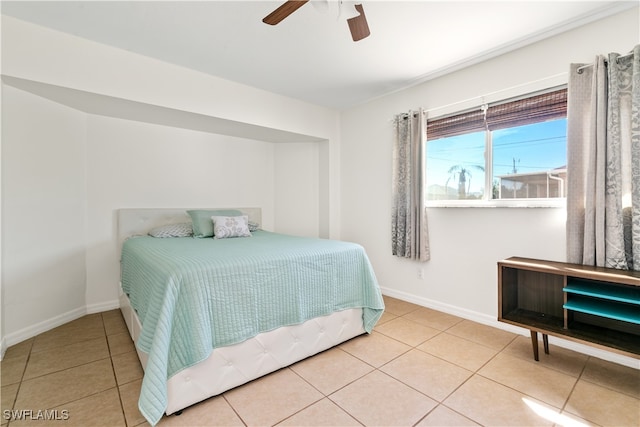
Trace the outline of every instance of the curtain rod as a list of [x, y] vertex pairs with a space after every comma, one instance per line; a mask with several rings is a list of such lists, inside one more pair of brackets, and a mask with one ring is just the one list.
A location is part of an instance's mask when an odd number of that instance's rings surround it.
[[[439, 118], [464, 112], [476, 110], [485, 104], [491, 104], [502, 101], [506, 96], [509, 100], [515, 97], [511, 94], [516, 90], [518, 94], [517, 97], [522, 96], [522, 88], [528, 93], [536, 92], [553, 91], [566, 86], [566, 80], [567, 72], [563, 72], [554, 75], [512, 86], [506, 88], [476, 96], [441, 106], [425, 109], [425, 113], [430, 116], [433, 115], [433, 118]], [[487, 97], [491, 99], [499, 97], [497, 101], [486, 101]], [[539, 89], [540, 83], [544, 83], [545, 89]], [[460, 110], [460, 105], [471, 105]], [[437, 114], [440, 110], [445, 110], [445, 113]], [[549, 84], [553, 85], [551, 87], [547, 86]]]
[[[407, 120], [409, 117], [409, 113], [402, 113], [400, 115], [403, 120]], [[411, 117], [417, 117], [420, 113], [420, 111], [413, 111], [411, 115], [413, 116]], [[422, 110], [422, 114], [426, 114], [426, 111]]]
[[[577, 68], [577, 73], [580, 74], [582, 73], [584, 69], [590, 67], [594, 65], [594, 63], [590, 63], [584, 65]], [[619, 64], [619, 59], [628, 57], [633, 55], [635, 53], [631, 52], [630, 53], [616, 57], [616, 63]], [[606, 64], [604, 65], [608, 65], [608, 60], [605, 59], [604, 63]]]

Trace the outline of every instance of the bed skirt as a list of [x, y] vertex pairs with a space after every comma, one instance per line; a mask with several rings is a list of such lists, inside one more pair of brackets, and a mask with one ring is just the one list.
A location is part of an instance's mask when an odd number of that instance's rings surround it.
[[[176, 374], [167, 380], [168, 402], [166, 413], [168, 415], [208, 398], [214, 396], [318, 353], [364, 333], [362, 309], [356, 308], [335, 312], [329, 315], [311, 319], [301, 324], [283, 327], [260, 334], [241, 343], [215, 349], [207, 359]], [[121, 292], [120, 307], [132, 339], [136, 342], [141, 330], [141, 324], [126, 295]], [[135, 346], [144, 370], [146, 365], [147, 355]]]

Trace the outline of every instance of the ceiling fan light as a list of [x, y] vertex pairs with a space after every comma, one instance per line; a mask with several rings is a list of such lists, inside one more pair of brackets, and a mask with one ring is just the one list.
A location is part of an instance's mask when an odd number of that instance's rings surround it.
[[311, 0], [311, 4], [315, 7], [316, 10], [323, 13], [328, 11], [329, 9], [329, 0]]
[[344, 19], [346, 20], [358, 17], [360, 14], [355, 6], [355, 1], [341, 0], [339, 6], [339, 19]]

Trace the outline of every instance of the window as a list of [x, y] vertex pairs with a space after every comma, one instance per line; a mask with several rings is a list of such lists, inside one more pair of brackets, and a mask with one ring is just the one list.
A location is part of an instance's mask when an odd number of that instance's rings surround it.
[[483, 107], [475, 110], [427, 121], [427, 201], [522, 199], [556, 199], [565, 197], [566, 167], [566, 89], [561, 89]]

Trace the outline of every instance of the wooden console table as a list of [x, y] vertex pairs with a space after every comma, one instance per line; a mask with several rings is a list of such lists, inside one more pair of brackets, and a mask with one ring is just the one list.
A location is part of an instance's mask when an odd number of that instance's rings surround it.
[[640, 272], [588, 266], [516, 257], [498, 262], [498, 320], [503, 322], [530, 329], [534, 358], [539, 361], [538, 348], [538, 333], [542, 334], [545, 353], [549, 353], [548, 335], [560, 337], [578, 342], [584, 343], [640, 359]]

